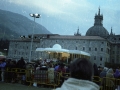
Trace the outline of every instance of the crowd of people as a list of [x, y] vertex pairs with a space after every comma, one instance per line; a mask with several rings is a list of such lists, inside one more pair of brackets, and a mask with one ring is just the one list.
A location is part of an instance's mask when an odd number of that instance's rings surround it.
[[[0, 60], [1, 81], [3, 82], [7, 80], [7, 82], [12, 82], [12, 83], [17, 81], [16, 78], [20, 76], [21, 76], [21, 80], [24, 84], [26, 80], [26, 74], [24, 73], [20, 73], [18, 74], [10, 72], [5, 72], [6, 68], [12, 68], [29, 69], [31, 68], [36, 72], [40, 70], [46, 70], [48, 73], [49, 82], [52, 83], [54, 83], [54, 72], [62, 72], [63, 74], [66, 73], [70, 73], [70, 78], [67, 79], [61, 78], [61, 83], [60, 87], [55, 90], [73, 90], [81, 88], [80, 90], [99, 90], [101, 83], [95, 83], [92, 81], [93, 77], [93, 76], [97, 76], [101, 78], [107, 77], [109, 78], [113, 78], [120, 79], [120, 69], [118, 68], [115, 70], [111, 69], [113, 68], [102, 67], [98, 67], [95, 63], [93, 64], [88, 60], [84, 58], [79, 58], [75, 60], [72, 61], [69, 65], [65, 65], [63, 62], [59, 62], [59, 61], [55, 63], [53, 61], [47, 62], [45, 61], [47, 60], [39, 60], [38, 62], [31, 64], [33, 63], [26, 63], [23, 57], [21, 57], [21, 59], [16, 62], [15, 60], [6, 60], [4, 59]], [[33, 85], [35, 87], [37, 82], [34, 82]], [[114, 86], [114, 82], [112, 82], [113, 87]], [[34, 77], [35, 78], [36, 78], [35, 74]], [[105, 85], [107, 82], [106, 80], [106, 82]]]

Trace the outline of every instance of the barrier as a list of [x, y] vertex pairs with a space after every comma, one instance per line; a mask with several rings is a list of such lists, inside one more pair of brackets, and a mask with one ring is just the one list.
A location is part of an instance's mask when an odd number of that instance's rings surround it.
[[[27, 69], [11, 68], [6, 68], [4, 72], [5, 72], [5, 81], [7, 82], [11, 78], [11, 74], [14, 79], [22, 80], [21, 76], [19, 78], [18, 75], [24, 75], [26, 76], [26, 82], [29, 82], [29, 85], [32, 85], [35, 81], [38, 85], [39, 84], [47, 86], [53, 86], [54, 88], [60, 85], [61, 83], [61, 77], [65, 80], [66, 80], [70, 77], [70, 73], [66, 73], [58, 72], [53, 71], [53, 73], [49, 72], [46, 70], [36, 70], [36, 71], [33, 69]], [[100, 87], [100, 90], [113, 90], [117, 89], [120, 90], [120, 79], [113, 78], [109, 78], [107, 77], [101, 78], [98, 76], [93, 76], [93, 82], [97, 83]], [[51, 74], [52, 76], [54, 73], [54, 77], [51, 78]]]
[[[60, 79], [60, 74], [57, 72], [52, 73], [54, 74], [54, 77], [50, 78], [49, 76], [49, 72], [46, 70], [35, 70], [37, 71], [30, 69], [28, 70], [26, 70], [26, 82], [30, 82], [30, 86], [35, 83], [36, 84], [45, 85], [49, 86], [53, 86], [54, 88], [58, 86], [59, 86], [60, 82], [59, 83]], [[51, 81], [52, 78], [52, 83]]]
[[[103, 90], [113, 90], [117, 89], [120, 85], [120, 79], [112, 78], [104, 77], [103, 79], [102, 77], [102, 82]], [[118, 90], [120, 90], [119, 88]]]

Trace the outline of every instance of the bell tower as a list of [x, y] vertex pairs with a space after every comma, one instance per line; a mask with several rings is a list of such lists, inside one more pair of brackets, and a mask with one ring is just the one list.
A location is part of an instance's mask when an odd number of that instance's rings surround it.
[[103, 26], [103, 16], [104, 15], [100, 14], [100, 9], [99, 7], [98, 14], [96, 14], [94, 20], [95, 18], [94, 25], [94, 26], [97, 25]]

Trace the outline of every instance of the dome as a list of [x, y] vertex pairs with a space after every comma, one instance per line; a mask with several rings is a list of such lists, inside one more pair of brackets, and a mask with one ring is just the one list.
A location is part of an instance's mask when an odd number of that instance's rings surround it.
[[108, 32], [104, 27], [99, 25], [94, 25], [96, 26], [93, 26], [87, 30], [86, 35], [87, 36], [108, 36], [110, 34]]
[[57, 44], [55, 44], [54, 43], [53, 48], [62, 49], [61, 45]]

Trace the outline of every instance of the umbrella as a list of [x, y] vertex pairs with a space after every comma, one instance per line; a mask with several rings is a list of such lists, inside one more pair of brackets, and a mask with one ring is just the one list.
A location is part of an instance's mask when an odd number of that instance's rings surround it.
[[2, 55], [0, 55], [0, 60], [2, 60], [6, 58], [6, 56]]

